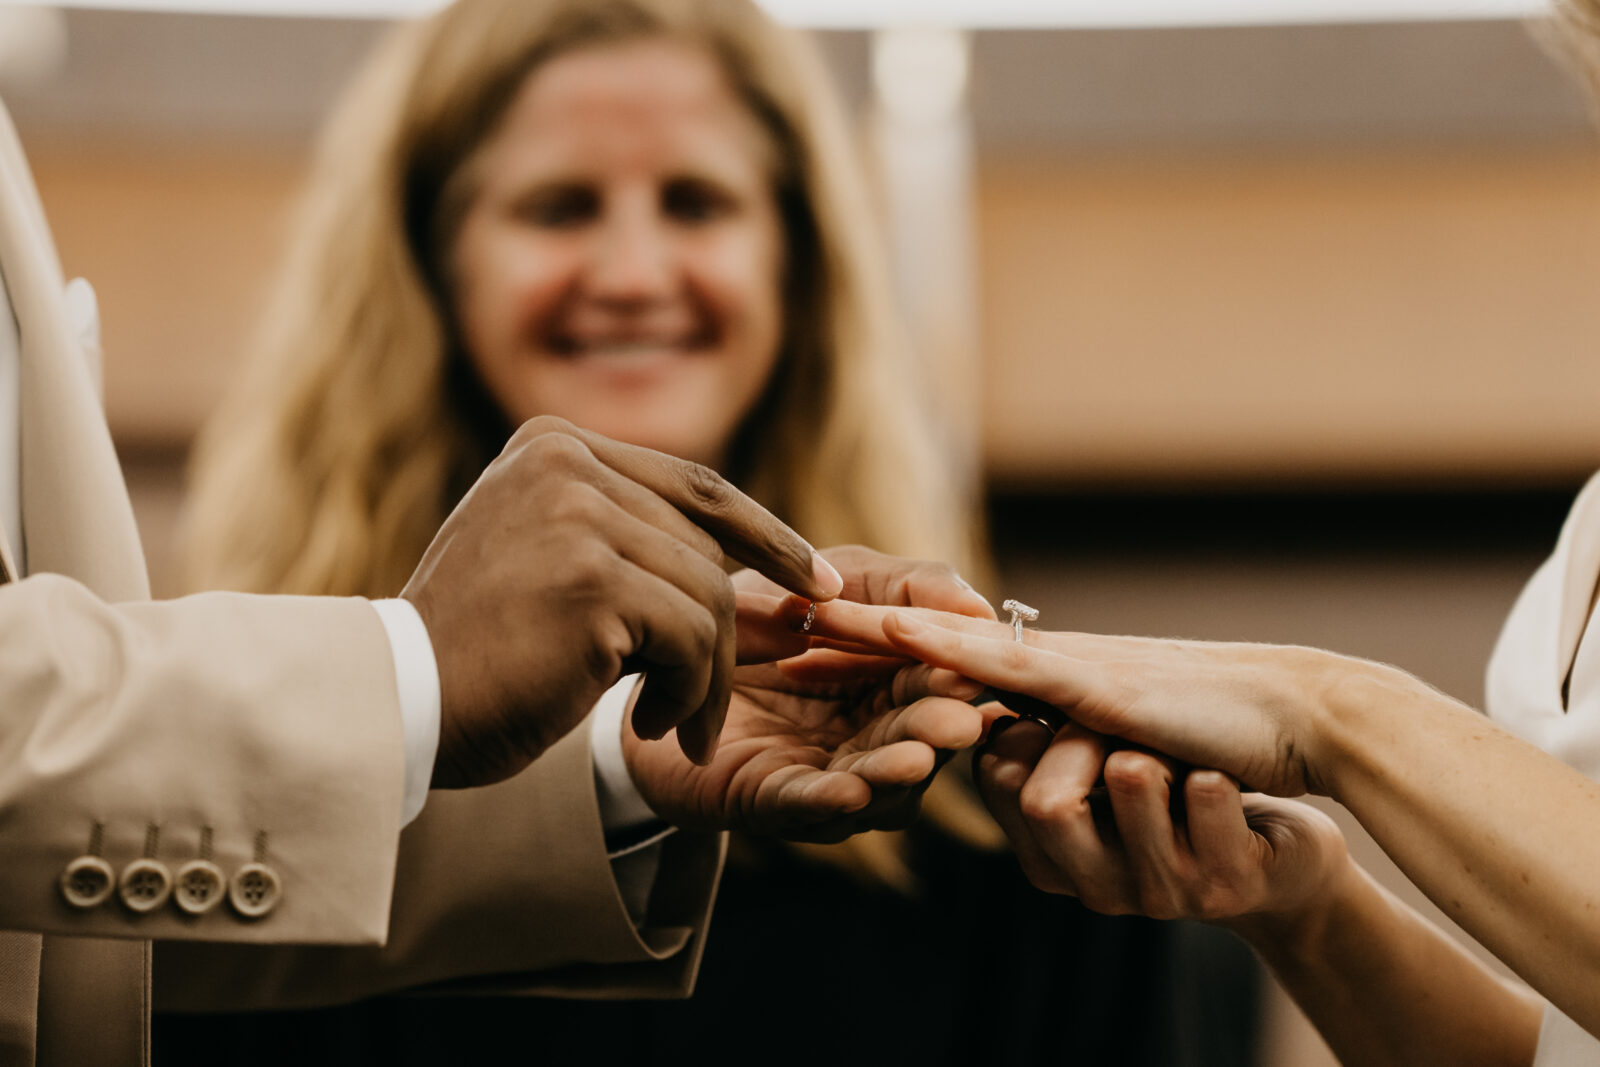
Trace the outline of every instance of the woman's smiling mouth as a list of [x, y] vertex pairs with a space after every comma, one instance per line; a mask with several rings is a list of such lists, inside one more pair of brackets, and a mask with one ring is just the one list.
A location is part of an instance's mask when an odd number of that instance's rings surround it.
[[608, 362], [640, 361], [652, 358], [667, 358], [691, 356], [707, 353], [714, 347], [715, 338], [704, 332], [689, 335], [605, 337], [579, 338], [568, 335], [552, 337], [546, 346], [549, 351], [565, 360], [588, 360]]

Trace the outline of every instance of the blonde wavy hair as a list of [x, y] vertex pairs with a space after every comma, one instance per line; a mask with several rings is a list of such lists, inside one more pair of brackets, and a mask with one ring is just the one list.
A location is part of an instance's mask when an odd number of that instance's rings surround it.
[[[808, 40], [776, 25], [746, 0], [461, 0], [432, 18], [400, 26], [380, 45], [325, 128], [293, 227], [286, 260], [240, 379], [198, 438], [185, 531], [190, 580], [194, 587], [305, 594], [392, 596], [401, 588], [449, 510], [501, 446], [508, 428], [475, 379], [456, 339], [443, 265], [473, 194], [470, 164], [531, 71], [562, 53], [647, 38], [677, 39], [712, 53], [776, 147], [772, 188], [784, 223], [788, 269], [782, 348], [773, 380], [735, 438], [730, 478], [816, 544], [861, 543], [892, 553], [977, 566], [977, 532], [925, 410], [917, 373], [898, 330], [870, 207], [833, 85]], [[962, 838], [990, 843], [993, 825], [959, 792], [945, 789], [929, 794], [928, 813]], [[870, 838], [831, 856], [878, 881], [909, 885], [897, 846]]]

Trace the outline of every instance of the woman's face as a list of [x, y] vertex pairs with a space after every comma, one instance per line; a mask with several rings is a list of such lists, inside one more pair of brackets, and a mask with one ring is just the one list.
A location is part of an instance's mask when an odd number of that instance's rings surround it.
[[781, 332], [780, 261], [784, 242], [770, 181], [768, 141], [711, 56], [689, 46], [662, 40], [580, 50], [555, 58], [532, 73], [473, 162], [476, 190], [451, 251], [452, 300], [468, 355], [498, 406], [515, 423], [550, 413], [615, 438], [721, 467], [731, 438], [761, 394], [776, 362]]

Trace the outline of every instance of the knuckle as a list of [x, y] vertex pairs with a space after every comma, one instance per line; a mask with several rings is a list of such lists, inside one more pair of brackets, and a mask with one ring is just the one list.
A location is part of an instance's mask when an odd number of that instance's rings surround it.
[[1082, 796], [1077, 791], [1063, 788], [1041, 780], [1031, 779], [1020, 788], [1019, 805], [1023, 818], [1032, 825], [1046, 827], [1063, 825], [1074, 819], [1084, 806]]
[[1108, 789], [1134, 793], [1146, 791], [1154, 782], [1158, 769], [1153, 761], [1139, 753], [1121, 750], [1109, 754], [1102, 771]]
[[620, 675], [622, 659], [633, 651], [631, 636], [614, 616], [590, 613], [579, 620], [585, 624], [579, 633], [587, 633], [588, 639], [582, 646], [581, 661], [590, 677], [598, 682], [608, 683]]
[[565, 419], [552, 415], [537, 415], [523, 422], [514, 433], [513, 439], [524, 442], [551, 435], [574, 437], [576, 428]]
[[592, 538], [586, 538], [569, 548], [560, 568], [568, 586], [586, 592], [594, 592], [608, 584], [617, 573], [617, 565], [619, 558], [609, 545]]
[[[547, 430], [540, 433], [530, 433], [521, 447], [524, 461], [534, 466], [538, 471], [568, 473], [588, 469], [596, 462], [593, 454], [585, 443], [572, 434]], [[531, 422], [524, 425], [524, 431], [530, 426]]]
[[553, 494], [548, 506], [548, 513], [552, 520], [570, 524], [589, 531], [603, 525], [608, 513], [613, 510], [613, 505], [598, 488], [585, 483], [575, 482], [564, 485]]
[[734, 490], [730, 483], [713, 469], [700, 464], [681, 460], [680, 477], [684, 488], [690, 497], [706, 510], [716, 513], [726, 510], [730, 507], [734, 498]]
[[1022, 775], [1013, 772], [1012, 766], [989, 757], [980, 760], [975, 777], [978, 790], [986, 805], [992, 810], [1015, 810], [1018, 806], [1018, 799], [1023, 783]]
[[721, 628], [716, 617], [707, 610], [698, 610], [690, 613], [687, 630], [688, 643], [695, 662], [709, 662], [716, 648]]

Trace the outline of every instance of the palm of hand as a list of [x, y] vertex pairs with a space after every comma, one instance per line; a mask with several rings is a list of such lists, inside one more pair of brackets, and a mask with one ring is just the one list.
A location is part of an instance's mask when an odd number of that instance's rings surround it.
[[934, 697], [905, 702], [890, 676], [831, 683], [795, 679], [769, 664], [739, 669], [719, 747], [710, 765], [699, 767], [685, 760], [670, 737], [648, 743], [623, 733], [633, 775], [645, 800], [664, 818], [687, 827], [734, 828], [813, 841], [836, 841], [864, 829], [901, 827], [915, 815], [921, 791], [937, 767], [940, 752], [975, 742], [981, 730], [981, 715], [963, 701]]

